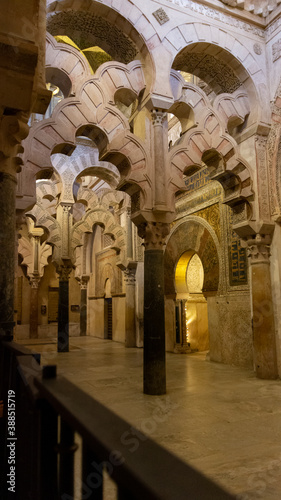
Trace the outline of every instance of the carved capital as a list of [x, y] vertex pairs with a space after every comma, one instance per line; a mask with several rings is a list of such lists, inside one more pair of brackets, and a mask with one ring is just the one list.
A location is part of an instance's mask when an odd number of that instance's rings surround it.
[[138, 233], [140, 237], [144, 239], [144, 245], [147, 250], [155, 249], [162, 250], [166, 242], [166, 238], [170, 231], [170, 224], [166, 223], [158, 222], [146, 222], [138, 225]]
[[252, 265], [255, 264], [265, 263], [269, 264], [270, 251], [271, 237], [270, 235], [265, 235], [257, 234], [247, 239], [247, 248], [248, 256]]
[[152, 123], [154, 126], [157, 125], [161, 125], [164, 123], [167, 118], [167, 113], [165, 112], [153, 110], [151, 114], [152, 119]]
[[135, 285], [136, 279], [135, 275], [136, 273], [136, 268], [127, 268], [123, 271], [124, 273], [124, 280], [126, 285]]
[[39, 275], [31, 275], [29, 278], [29, 282], [31, 286], [31, 288], [36, 289], [38, 289], [41, 278]]
[[87, 290], [89, 278], [89, 276], [83, 276], [79, 278], [80, 289], [83, 290]]
[[69, 215], [71, 212], [71, 208], [72, 210], [73, 203], [61, 203], [62, 208], [63, 210], [63, 214]]
[[260, 149], [264, 149], [264, 150], [266, 149], [267, 141], [267, 137], [261, 136], [262, 135], [257, 135], [255, 139], [257, 148]]
[[59, 265], [56, 267], [56, 271], [59, 276], [59, 280], [62, 281], [68, 281], [70, 277], [71, 272], [73, 268], [74, 267], [70, 264], [65, 264], [67, 265]]
[[3, 116], [0, 120], [0, 171], [7, 172], [14, 175], [21, 170], [22, 160], [17, 155], [23, 152], [23, 149], [20, 142], [27, 137], [29, 128], [24, 118], [9, 115], [7, 116]]

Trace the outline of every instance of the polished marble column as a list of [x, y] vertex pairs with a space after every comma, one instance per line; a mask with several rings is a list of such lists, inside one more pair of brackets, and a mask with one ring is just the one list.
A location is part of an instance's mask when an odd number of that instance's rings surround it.
[[34, 276], [30, 278], [31, 289], [30, 306], [30, 338], [38, 338], [38, 290], [40, 281], [40, 277], [36, 277]]
[[143, 223], [138, 229], [140, 236], [144, 238], [144, 244], [145, 248], [144, 257], [144, 361], [143, 386], [145, 394], [160, 395], [166, 393], [165, 341], [164, 291], [164, 253], [163, 249], [165, 242], [165, 238], [169, 232], [169, 224], [158, 222]]

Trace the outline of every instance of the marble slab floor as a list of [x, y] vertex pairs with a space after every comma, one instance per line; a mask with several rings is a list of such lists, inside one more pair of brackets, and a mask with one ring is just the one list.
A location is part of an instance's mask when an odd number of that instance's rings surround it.
[[[281, 500], [281, 380], [267, 381], [257, 379], [251, 370], [216, 363], [206, 360], [206, 353], [182, 354], [167, 353], [167, 395], [158, 397], [142, 394], [142, 349], [134, 348], [125, 348], [123, 344], [88, 336], [70, 338], [70, 353], [56, 353], [56, 340], [31, 340], [19, 341], [30, 348], [42, 353], [42, 364], [58, 364], [58, 373], [63, 375], [84, 391], [101, 402], [162, 445], [236, 495], [239, 500]], [[106, 500], [114, 499], [113, 486], [109, 486]]]

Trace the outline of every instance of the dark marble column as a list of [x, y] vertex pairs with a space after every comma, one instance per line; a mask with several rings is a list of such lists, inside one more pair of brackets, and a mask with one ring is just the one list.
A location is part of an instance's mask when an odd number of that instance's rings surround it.
[[165, 326], [164, 303], [164, 268], [163, 247], [165, 243], [165, 238], [169, 232], [169, 224], [152, 222], [153, 223], [145, 223], [139, 226], [139, 235], [144, 238], [145, 251], [144, 254], [144, 363], [143, 372], [144, 393], [154, 395], [166, 394], [165, 342]]
[[70, 274], [72, 270], [72, 266], [61, 265], [57, 267], [57, 272], [59, 275], [59, 294], [58, 317], [58, 341], [57, 352], [69, 352], [69, 280]]
[[263, 235], [257, 234], [247, 240], [251, 275], [252, 308], [253, 312], [252, 324], [253, 328], [253, 348], [255, 369], [257, 377], [263, 379], [276, 379], [278, 376], [274, 317], [273, 309], [272, 294], [270, 271], [270, 247], [271, 237], [267, 235]]
[[28, 134], [28, 127], [25, 122], [26, 117], [21, 115], [15, 116], [6, 115], [0, 118], [0, 250], [0, 336], [8, 339], [12, 339], [14, 323], [14, 288], [15, 266], [15, 242], [16, 220], [16, 210], [15, 206], [16, 198], [16, 186], [17, 182], [16, 175], [23, 161], [16, 155], [22, 151], [21, 142]]
[[14, 293], [15, 259], [15, 242], [16, 220], [15, 203], [16, 181], [15, 177], [5, 172], [0, 172], [0, 249], [1, 247], [0, 256], [0, 334], [5, 337], [9, 337], [13, 334], [14, 320]]
[[38, 338], [38, 290], [40, 279], [40, 278], [35, 277], [31, 277], [30, 281], [31, 287], [30, 308], [30, 338]]
[[132, 261], [124, 271], [126, 291], [125, 322], [125, 347], [136, 347], [136, 321], [135, 298], [135, 285], [136, 281], [135, 277], [137, 262]]

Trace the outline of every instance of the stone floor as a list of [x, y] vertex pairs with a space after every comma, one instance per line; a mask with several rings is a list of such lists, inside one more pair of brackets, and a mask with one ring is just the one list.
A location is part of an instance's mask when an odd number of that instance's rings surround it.
[[[206, 361], [206, 353], [186, 354], [177, 354], [167, 353], [167, 395], [159, 397], [143, 395], [142, 390], [142, 350], [137, 348], [127, 349], [121, 344], [92, 337], [71, 338], [69, 353], [56, 353], [55, 341], [45, 344], [41, 341], [22, 341], [25, 345], [42, 353], [42, 364], [58, 364], [58, 371], [86, 392], [103, 403], [125, 419], [161, 444], [235, 494], [242, 500], [281, 500], [281, 381], [264, 381], [256, 379], [252, 371]], [[165, 417], [162, 423], [156, 422], [155, 416], [159, 410]], [[105, 499], [112, 499], [111, 493]]]

